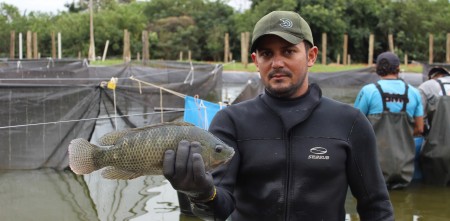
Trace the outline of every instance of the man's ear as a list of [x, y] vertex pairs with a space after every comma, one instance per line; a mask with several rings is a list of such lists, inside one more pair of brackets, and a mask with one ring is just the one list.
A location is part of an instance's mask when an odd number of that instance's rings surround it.
[[317, 46], [314, 46], [310, 48], [308, 52], [308, 67], [309, 67], [313, 66], [317, 58], [318, 53], [318, 49]]
[[255, 65], [257, 68], [258, 70], [258, 62], [256, 52], [253, 52], [251, 55], [252, 60]]

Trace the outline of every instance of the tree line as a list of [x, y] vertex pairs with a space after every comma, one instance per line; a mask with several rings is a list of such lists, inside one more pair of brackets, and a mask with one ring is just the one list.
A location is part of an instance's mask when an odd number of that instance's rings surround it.
[[[371, 34], [375, 37], [374, 56], [389, 49], [388, 36], [394, 36], [394, 50], [401, 57], [407, 54], [409, 59], [427, 63], [429, 56], [429, 34], [433, 35], [433, 56], [435, 62], [446, 62], [447, 33], [450, 33], [450, 4], [448, 0], [252, 0], [250, 9], [239, 11], [226, 4], [226, 0], [154, 0], [143, 2], [132, 0], [94, 0], [94, 34], [96, 54], [102, 54], [106, 42], [109, 41], [108, 58], [114, 57], [121, 58], [123, 51], [123, 37], [125, 28], [130, 35], [130, 49], [132, 55], [142, 51], [142, 31], [149, 31], [150, 59], [178, 60], [180, 51], [190, 52], [193, 60], [212, 61], [224, 61], [224, 39], [227, 32], [229, 37], [229, 49], [234, 59], [241, 61], [241, 33], [251, 32], [256, 21], [262, 16], [273, 10], [289, 10], [299, 12], [310, 24], [316, 44], [320, 50], [322, 34], [327, 33], [327, 48], [326, 63], [336, 62], [336, 58], [343, 53], [344, 35], [348, 36], [347, 49], [352, 58], [352, 63], [366, 63], [368, 59], [369, 38]], [[88, 0], [78, 0], [66, 4], [67, 10], [54, 13], [28, 12], [21, 14], [15, 6], [4, 3], [0, 3], [0, 57], [9, 57], [11, 31], [18, 33], [26, 33], [30, 31], [37, 34], [40, 57], [52, 57], [51, 33], [62, 33], [62, 57], [67, 58], [76, 57], [80, 54], [87, 58], [89, 47], [89, 19]], [[16, 44], [16, 51], [20, 47]]]

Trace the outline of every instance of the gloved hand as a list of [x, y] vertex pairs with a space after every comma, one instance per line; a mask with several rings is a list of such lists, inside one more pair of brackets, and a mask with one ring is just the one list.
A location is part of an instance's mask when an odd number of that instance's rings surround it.
[[193, 202], [207, 202], [213, 200], [216, 194], [216, 191], [211, 174], [206, 172], [203, 160], [200, 154], [201, 150], [201, 146], [199, 142], [194, 142], [190, 143], [184, 140], [179, 143], [176, 153], [172, 150], [166, 150], [163, 163], [163, 174], [173, 187], [176, 190], [186, 194]]

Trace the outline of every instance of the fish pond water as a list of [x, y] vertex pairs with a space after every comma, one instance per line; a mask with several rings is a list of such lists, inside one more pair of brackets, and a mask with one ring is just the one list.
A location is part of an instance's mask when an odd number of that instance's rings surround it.
[[[109, 180], [102, 178], [98, 171], [88, 175], [79, 176], [68, 170], [64, 171], [57, 171], [50, 169], [42, 169], [40, 170], [18, 170], [0, 171], [0, 220], [5, 221], [53, 220], [64, 221], [84, 220], [89, 221], [117, 221], [121, 220], [140, 221], [194, 221], [199, 219], [180, 214], [179, 202], [176, 193], [168, 182], [161, 176], [151, 176], [141, 177], [131, 180]], [[427, 186], [417, 182], [402, 190], [391, 190], [390, 195], [394, 208], [396, 220], [403, 221], [442, 221], [450, 219], [450, 211], [448, 207], [450, 203], [450, 188]], [[346, 221], [360, 221], [355, 208], [356, 202], [349, 192], [346, 203], [347, 216]]]

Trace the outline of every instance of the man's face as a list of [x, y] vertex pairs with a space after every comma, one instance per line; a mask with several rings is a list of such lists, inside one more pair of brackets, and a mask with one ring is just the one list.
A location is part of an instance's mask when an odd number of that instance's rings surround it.
[[317, 56], [318, 50], [315, 46], [307, 51], [303, 42], [296, 45], [294, 45], [275, 35], [267, 35], [258, 40], [258, 46], [256, 52], [251, 55], [254, 63], [259, 71], [263, 83], [268, 91], [275, 96], [285, 98], [294, 98], [303, 95], [308, 89], [308, 81], [307, 76], [308, 68], [314, 65]]

